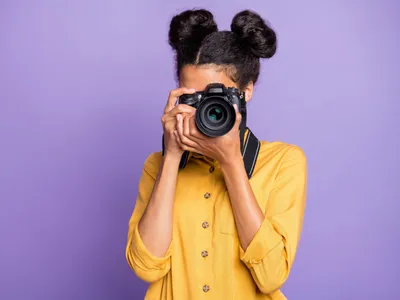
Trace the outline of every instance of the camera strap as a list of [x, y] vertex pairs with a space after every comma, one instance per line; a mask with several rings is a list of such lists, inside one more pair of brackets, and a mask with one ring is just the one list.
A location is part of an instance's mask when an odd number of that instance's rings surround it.
[[250, 179], [253, 173], [256, 163], [260, 149], [261, 143], [258, 139], [249, 128], [245, 127], [247, 128], [243, 131], [247, 131], [247, 135], [241, 148], [242, 150], [242, 155], [244, 163], [245, 168], [249, 179]]
[[253, 173], [254, 169], [258, 156], [260, 148], [260, 142], [256, 136], [253, 133], [247, 126], [247, 104], [244, 96], [241, 99], [241, 107], [240, 111], [242, 116], [241, 122], [239, 127], [240, 133], [240, 137], [241, 151], [244, 163], [245, 168], [249, 179], [250, 179]]

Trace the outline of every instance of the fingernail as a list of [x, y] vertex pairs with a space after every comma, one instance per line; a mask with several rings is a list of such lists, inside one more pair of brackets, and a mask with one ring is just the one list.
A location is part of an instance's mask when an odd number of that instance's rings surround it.
[[180, 121], [181, 119], [181, 115], [179, 113], [177, 116], [177, 120]]
[[237, 104], [235, 104], [233, 105], [236, 112], [238, 112], [238, 108]]

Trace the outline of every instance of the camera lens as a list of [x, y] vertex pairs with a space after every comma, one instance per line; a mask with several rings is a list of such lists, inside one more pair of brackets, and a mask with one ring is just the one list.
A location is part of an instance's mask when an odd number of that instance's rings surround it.
[[210, 121], [218, 123], [217, 122], [221, 121], [222, 118], [223, 120], [224, 115], [223, 111], [220, 107], [216, 106], [210, 108], [207, 114]]
[[221, 97], [210, 97], [201, 102], [196, 111], [196, 124], [199, 130], [200, 131], [207, 136], [214, 137], [223, 135], [230, 131], [234, 125], [236, 117], [234, 108], [232, 104]]

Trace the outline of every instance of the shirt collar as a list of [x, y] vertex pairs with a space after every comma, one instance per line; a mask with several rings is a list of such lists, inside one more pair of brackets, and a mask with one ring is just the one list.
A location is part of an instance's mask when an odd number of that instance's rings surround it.
[[188, 159], [194, 158], [193, 159], [203, 160], [208, 162], [213, 163], [215, 162], [215, 160], [211, 158], [201, 154], [193, 152], [191, 152], [189, 153], [189, 157]]

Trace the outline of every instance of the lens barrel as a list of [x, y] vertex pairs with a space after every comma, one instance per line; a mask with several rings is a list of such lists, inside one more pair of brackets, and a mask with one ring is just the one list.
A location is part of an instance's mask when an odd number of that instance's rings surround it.
[[236, 113], [232, 103], [231, 103], [222, 97], [216, 96], [212, 96], [205, 99], [201, 102], [197, 108], [195, 117], [196, 125], [201, 133], [207, 136], [212, 137], [216, 137], [224, 135], [230, 131], [234, 126], [236, 117]]

